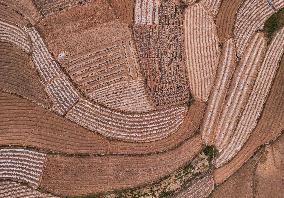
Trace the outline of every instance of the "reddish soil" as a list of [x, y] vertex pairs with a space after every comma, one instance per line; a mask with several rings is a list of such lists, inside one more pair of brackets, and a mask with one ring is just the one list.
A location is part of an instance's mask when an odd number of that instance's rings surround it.
[[5, 5], [0, 4], [0, 17], [1, 21], [3, 21], [10, 24], [15, 25], [22, 26], [26, 26], [29, 22], [21, 15], [14, 10], [9, 7]]
[[202, 142], [201, 137], [197, 135], [176, 149], [161, 154], [157, 154], [146, 156], [112, 156], [90, 157], [83, 158], [77, 157], [49, 156], [44, 170], [42, 181], [40, 187], [46, 190], [57, 194], [77, 196], [92, 193], [96, 193], [118, 189], [138, 186], [158, 179], [172, 172], [182, 166], [193, 158], [202, 148]]
[[225, 41], [233, 36], [233, 31], [237, 12], [240, 6], [244, 0], [222, 0], [222, 2], [217, 15], [216, 21], [218, 36], [221, 43], [225, 42]]
[[23, 16], [32, 24], [36, 24], [42, 17], [33, 2], [33, 0], [0, 0], [0, 3], [5, 5], [12, 9]]
[[44, 91], [44, 87], [40, 80], [32, 61], [30, 56], [29, 56], [23, 51], [12, 44], [7, 42], [0, 42], [0, 89], [6, 92], [17, 94], [23, 97], [48, 107], [52, 104], [51, 103], [46, 92]]
[[253, 197], [254, 191], [253, 186], [254, 188], [254, 174], [255, 168], [260, 157], [261, 157], [262, 153], [260, 150], [255, 156], [248, 161], [235, 173], [226, 181], [215, 189], [211, 195], [210, 198], [223, 198], [225, 194], [227, 198], [249, 198]]
[[284, 182], [283, 177], [284, 179], [284, 135], [281, 135], [279, 139], [266, 147], [265, 152], [257, 166], [255, 174], [256, 178], [255, 193], [255, 198], [266, 198], [268, 197], [279, 198], [283, 197], [284, 193], [284, 187], [283, 189]]
[[114, 12], [106, 0], [96, 0], [89, 3], [79, 6], [73, 7], [63, 12], [59, 12], [58, 14], [48, 16], [42, 19], [37, 25], [42, 34], [43, 38], [44, 36], [48, 42], [48, 43], [54, 39], [63, 38], [71, 33], [78, 32], [91, 28], [103, 23], [114, 20], [115, 18]]
[[134, 5], [134, 1], [132, 0], [110, 0], [110, 5], [113, 9], [116, 16], [120, 21], [130, 25], [133, 23], [133, 18], [134, 12], [133, 14]]

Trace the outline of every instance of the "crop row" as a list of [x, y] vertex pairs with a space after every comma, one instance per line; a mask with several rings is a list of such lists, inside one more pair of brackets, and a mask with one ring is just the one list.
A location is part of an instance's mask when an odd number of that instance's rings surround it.
[[186, 9], [184, 26], [185, 30], [185, 41], [186, 63], [187, 66], [190, 89], [193, 96], [197, 99], [203, 101], [207, 101], [214, 81], [218, 64], [219, 58], [219, 54], [218, 40], [217, 36], [216, 29], [213, 19], [201, 4], [195, 4], [192, 6], [190, 6]]
[[33, 151], [22, 149], [10, 149], [2, 148], [4, 149], [0, 149], [0, 178], [4, 179], [8, 179], [20, 181], [29, 183], [32, 187], [37, 188], [39, 184], [41, 177], [44, 163], [46, 155], [35, 151]]
[[20, 28], [16, 26], [12, 25], [2, 21], [0, 21], [0, 40], [5, 41], [12, 42], [26, 52], [30, 52], [30, 50], [31, 44], [28, 36], [26, 32]]
[[184, 191], [175, 197], [178, 198], [204, 198], [208, 197], [213, 190], [214, 188], [214, 180], [212, 175], [210, 174], [208, 174], [200, 178], [197, 178], [192, 181], [190, 186]]
[[[234, 34], [236, 42], [237, 52], [237, 53], [240, 58], [243, 54], [250, 41], [250, 39], [257, 30], [259, 30], [263, 29], [265, 21], [274, 13], [274, 11], [265, 0], [259, 1], [261, 0], [246, 0], [242, 5], [238, 11], [235, 25]], [[284, 6], [284, 1], [282, 0], [274, 0], [273, 2], [276, 8], [279, 8]]]
[[53, 109], [57, 112], [62, 115], [66, 113], [70, 107], [75, 104], [79, 97], [78, 93], [69, 81], [66, 76], [62, 71], [60, 67], [57, 62], [53, 59], [41, 37], [35, 28], [27, 28], [26, 32], [27, 31], [32, 41], [32, 48], [33, 46], [32, 56], [36, 67], [44, 81], [46, 90], [50, 97], [53, 102]]
[[38, 191], [28, 187], [20, 183], [12, 181], [6, 180], [8, 181], [3, 180], [5, 181], [0, 181], [0, 197], [6, 198], [10, 197], [17, 198], [58, 198], [54, 196], [49, 194], [42, 193]]
[[133, 80], [125, 82], [120, 82], [101, 88], [94, 91], [93, 92], [90, 96], [93, 100], [99, 103], [101, 103], [113, 109], [116, 109], [124, 111], [143, 112], [147, 111], [154, 110], [154, 109], [152, 105], [149, 101], [147, 97], [147, 94], [145, 89], [145, 85], [143, 80], [139, 79], [140, 80]]
[[217, 15], [217, 14], [219, 10], [219, 8], [221, 4], [222, 0], [201, 0], [200, 2], [206, 9], [210, 11], [210, 12], [213, 16]]
[[223, 106], [225, 102], [225, 97], [227, 94], [232, 76], [236, 66], [236, 54], [235, 45], [233, 39], [229, 39], [224, 45], [222, 54], [217, 72], [216, 77], [213, 88], [208, 101], [208, 105], [206, 110], [204, 119], [201, 128], [201, 132], [203, 140], [207, 143], [211, 142], [214, 136], [214, 132], [216, 124], [220, 116]]
[[221, 151], [225, 148], [233, 134], [237, 121], [243, 110], [243, 109], [247, 102], [256, 78], [259, 69], [261, 65], [263, 53], [265, 52], [266, 48], [266, 41], [263, 33], [257, 33], [253, 38], [249, 46], [246, 51], [245, 57], [243, 57], [233, 77], [228, 96], [225, 103], [218, 123], [216, 129], [216, 144], [217, 148]]
[[284, 49], [284, 27], [274, 38], [269, 47], [267, 51], [263, 62], [261, 66], [250, 96], [242, 114], [235, 130], [234, 135], [231, 139], [229, 144], [224, 150], [215, 162], [220, 166], [235, 156], [245, 143], [248, 139], [250, 135], [255, 128], [257, 124], [262, 111], [266, 100], [270, 90], [274, 78], [279, 67], [279, 63], [282, 57]]
[[135, 1], [135, 7], [134, 14], [135, 18], [134, 19], [134, 23], [137, 25], [149, 25], [158, 24], [159, 20], [159, 0], [139, 0]]
[[171, 134], [176, 131], [181, 124], [185, 116], [186, 108], [182, 106], [164, 110], [142, 114], [122, 114], [117, 112], [113, 112], [109, 110], [91, 103], [85, 100], [81, 100], [67, 113], [66, 117], [71, 120], [93, 131], [95, 131], [101, 134], [109, 137], [129, 140], [140, 141], [152, 141], [163, 138]]

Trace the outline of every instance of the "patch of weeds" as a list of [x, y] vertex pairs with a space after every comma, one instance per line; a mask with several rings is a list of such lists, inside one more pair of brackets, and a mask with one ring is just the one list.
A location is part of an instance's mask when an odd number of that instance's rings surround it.
[[[86, 195], [82, 197], [86, 198], [101, 198], [101, 196], [99, 195]], [[78, 197], [72, 197], [73, 198], [80, 198]], [[66, 196], [66, 198], [67, 198], [67, 197]], [[70, 197], [70, 198], [71, 198], [71, 197]]]
[[163, 191], [159, 194], [159, 198], [163, 198], [172, 196], [174, 193], [174, 191]]

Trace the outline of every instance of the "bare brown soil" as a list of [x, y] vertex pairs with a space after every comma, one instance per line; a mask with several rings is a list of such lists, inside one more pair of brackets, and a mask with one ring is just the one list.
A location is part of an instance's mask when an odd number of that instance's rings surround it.
[[0, 89], [5, 91], [11, 93], [17, 94], [25, 98], [28, 98], [36, 103], [41, 104], [47, 107], [51, 106], [51, 102], [47, 94], [44, 90], [44, 87], [40, 81], [40, 79], [35, 69], [32, 61], [30, 56], [29, 56], [19, 48], [10, 43], [6, 42], [0, 42]]
[[[208, 187], [210, 192], [214, 186], [214, 183], [212, 175], [210, 171], [210, 160], [208, 156], [203, 154], [205, 153], [201, 152], [184, 166], [176, 170], [170, 174], [158, 180], [148, 184], [140, 186], [136, 188], [130, 188], [120, 191], [119, 196], [126, 198], [131, 198], [135, 197], [144, 198], [163, 197], [167, 194], [169, 198], [173, 196], [180, 192], [184, 188], [190, 186], [188, 190], [192, 190], [191, 196], [197, 195], [195, 193], [202, 194], [208, 192]], [[116, 192], [112, 193], [106, 193], [106, 196], [102, 195], [101, 198], [112, 198], [119, 194]], [[198, 186], [200, 187], [205, 184], [200, 190], [197, 190]], [[187, 195], [186, 198], [190, 198]]]
[[15, 25], [22, 26], [26, 26], [29, 22], [21, 15], [14, 10], [7, 6], [2, 4], [0, 4], [0, 17], [1, 21], [3, 21], [10, 24]]
[[237, 12], [240, 6], [244, 0], [222, 0], [222, 2], [217, 15], [216, 21], [218, 36], [221, 43], [225, 42], [225, 41], [233, 36], [233, 31]]
[[45, 150], [62, 153], [77, 154], [146, 154], [166, 151], [174, 148], [191, 137], [196, 133], [202, 119], [205, 107], [204, 103], [194, 102], [191, 106], [183, 123], [178, 131], [161, 141], [149, 143], [130, 143], [119, 141], [111, 141], [95, 133], [81, 127], [34, 104], [24, 99], [4, 93], [1, 93], [0, 100], [0, 107], [2, 114], [0, 114], [2, 122], [0, 126], [0, 141], [1, 145], [13, 145], [34, 147]]
[[5, 5], [12, 9], [18, 13], [25, 17], [24, 18], [28, 19], [29, 22], [34, 25], [35, 24], [40, 20], [42, 16], [41, 15], [35, 6], [32, 0], [0, 0], [0, 3]]
[[282, 58], [281, 64], [278, 72], [274, 81], [270, 94], [266, 103], [263, 110], [262, 115], [256, 128], [252, 133], [250, 137], [246, 143], [237, 155], [233, 159], [233, 160], [228, 163], [220, 168], [216, 169], [214, 173], [214, 178], [217, 183], [221, 183], [225, 180], [243, 165], [245, 161], [249, 159], [260, 145], [264, 144], [276, 138], [281, 132], [284, 128], [284, 85], [283, 87], [284, 81], [284, 59]]
[[44, 16], [56, 13], [60, 11], [62, 11], [69, 8], [73, 6], [78, 6], [84, 3], [90, 2], [92, 0], [83, 0], [85, 1], [77, 0], [67, 0], [69, 1], [63, 0], [52, 0], [54, 1], [46, 0], [35, 0], [34, 2], [37, 7]]
[[79, 6], [73, 7], [63, 12], [59, 12], [59, 13], [55, 15], [51, 15], [44, 18], [37, 24], [41, 32], [43, 37], [45, 37], [49, 44], [53, 39], [58, 39], [63, 38], [71, 33], [78, 32], [91, 28], [103, 23], [114, 20], [115, 18], [113, 11], [107, 1], [108, 0], [96, 0], [89, 3]]
[[46, 190], [58, 194], [71, 195], [76, 196], [91, 193], [95, 193], [130, 187], [133, 187], [156, 180], [172, 172], [182, 166], [189, 161], [201, 150], [202, 145], [202, 141], [199, 135], [192, 138], [176, 149], [164, 153], [147, 156], [106, 156], [81, 158], [57, 156], [49, 156], [43, 172], [43, 177], [40, 187]]
[[113, 8], [115, 15], [120, 21], [130, 25], [133, 23], [133, 15], [134, 15], [133, 11], [134, 5], [134, 1], [132, 0], [110, 0], [110, 6]]
[[256, 178], [255, 193], [255, 198], [268, 198], [266, 197], [281, 198], [284, 194], [283, 184], [284, 172], [284, 135], [281, 135], [279, 139], [266, 147], [264, 154], [260, 160], [257, 166], [255, 174]]
[[254, 188], [254, 174], [255, 168], [263, 152], [259, 151], [255, 156], [248, 161], [235, 173], [226, 181], [215, 189], [211, 195], [210, 198], [223, 198], [225, 194], [227, 198], [249, 198], [253, 197], [254, 191], [253, 186]]

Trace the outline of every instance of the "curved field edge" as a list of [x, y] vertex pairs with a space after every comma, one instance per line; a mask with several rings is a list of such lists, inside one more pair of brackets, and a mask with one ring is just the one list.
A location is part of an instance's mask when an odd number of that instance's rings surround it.
[[101, 156], [79, 157], [68, 157], [57, 155], [48, 155], [43, 174], [42, 180], [40, 186], [47, 191], [58, 194], [74, 196], [84, 195], [92, 193], [96, 193], [134, 187], [146, 183], [156, 180], [164, 176], [169, 174], [193, 159], [194, 156], [199, 153], [202, 147], [202, 141], [199, 135], [188, 141], [177, 149], [165, 153], [146, 156]]
[[255, 179], [255, 171], [257, 166], [264, 154], [264, 150], [263, 147], [260, 147], [249, 160], [232, 175], [223, 183], [215, 186], [214, 190], [210, 194], [209, 198], [222, 198], [225, 193], [227, 197], [236, 197], [234, 196], [243, 197], [254, 197]]
[[267, 144], [276, 139], [283, 132], [284, 128], [284, 85], [284, 59], [282, 56], [282, 60], [276, 76], [273, 83], [270, 93], [266, 102], [262, 113], [257, 126], [252, 133], [250, 137], [243, 147], [239, 152], [230, 162], [219, 168], [214, 170], [214, 179], [217, 184], [221, 184], [243, 165], [255, 152], [260, 146]]
[[104, 192], [95, 194], [91, 194], [79, 196], [63, 196], [69, 198], [121, 198], [133, 198], [137, 197], [141, 198], [146, 197], [171, 197], [176, 195], [183, 190], [191, 187], [195, 183], [193, 182], [203, 178], [211, 175], [212, 163], [211, 164], [212, 158], [206, 152], [206, 146], [203, 146], [202, 150], [197, 154], [191, 160], [186, 162], [185, 164], [169, 174], [161, 177], [161, 178], [133, 188], [127, 188], [118, 190], [114, 190], [109, 192]]
[[[148, 155], [165, 152], [176, 148], [182, 145], [193, 137], [198, 132], [205, 108], [205, 103], [195, 102], [192, 104], [182, 125], [177, 132], [165, 139], [160, 141], [149, 143], [134, 143], [111, 140], [96, 134], [79, 126], [36, 105], [25, 99], [9, 94], [1, 92], [0, 95], [0, 109], [4, 113], [0, 115], [2, 118], [2, 123], [0, 126], [0, 145], [5, 146], [9, 146], [7, 145], [39, 149], [49, 153], [57, 153], [69, 156], [108, 155]], [[15, 117], [15, 112], [19, 116]]]

